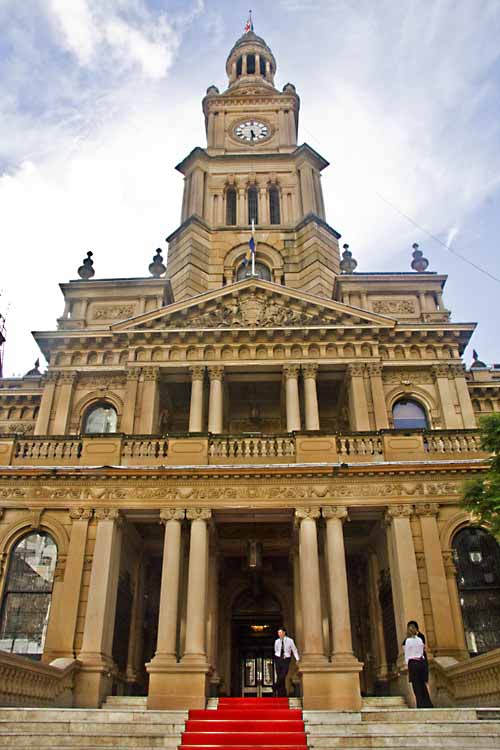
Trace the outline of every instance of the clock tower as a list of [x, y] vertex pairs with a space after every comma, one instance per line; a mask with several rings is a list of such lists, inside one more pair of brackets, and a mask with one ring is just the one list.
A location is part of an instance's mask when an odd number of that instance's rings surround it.
[[265, 280], [332, 299], [334, 280], [339, 271], [338, 233], [326, 223], [320, 173], [329, 163], [307, 144], [297, 145], [300, 101], [293, 84], [287, 83], [280, 92], [275, 86], [276, 60], [266, 42], [251, 30], [243, 34], [230, 51], [226, 64], [228, 86], [222, 93], [214, 84], [208, 88], [203, 103], [207, 140], [206, 148], [197, 147], [176, 167], [184, 176], [184, 189], [180, 227], [169, 237], [168, 274], [176, 301], [236, 282], [245, 276], [247, 269], [242, 263], [247, 251], [252, 222], [255, 226], [256, 256], [256, 274]]

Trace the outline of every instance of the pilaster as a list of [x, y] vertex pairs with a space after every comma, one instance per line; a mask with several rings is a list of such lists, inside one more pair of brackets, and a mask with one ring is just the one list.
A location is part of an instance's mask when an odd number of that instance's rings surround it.
[[370, 430], [370, 425], [365, 387], [364, 383], [365, 365], [356, 363], [357, 364], [349, 364], [347, 368], [347, 381], [349, 397], [349, 406], [351, 429], [358, 431], [366, 431]]
[[153, 434], [157, 432], [158, 428], [159, 402], [159, 388], [160, 370], [156, 367], [147, 367], [142, 370], [143, 376], [142, 398], [140, 408], [140, 421], [139, 430], [141, 434]]

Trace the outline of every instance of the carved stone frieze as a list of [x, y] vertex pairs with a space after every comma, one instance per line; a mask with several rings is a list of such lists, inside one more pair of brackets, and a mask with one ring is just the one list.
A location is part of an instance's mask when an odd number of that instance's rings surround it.
[[99, 376], [94, 374], [90, 375], [83, 374], [80, 378], [78, 384], [79, 388], [96, 389], [100, 388], [108, 391], [114, 388], [121, 388], [125, 387], [128, 376], [127, 372], [127, 376], [123, 375], [114, 375], [110, 376], [104, 374]]
[[[7, 426], [7, 432], [14, 434], [24, 435], [32, 433], [34, 429], [34, 423], [16, 423], [10, 424], [10, 422]], [[0, 431], [4, 431], [3, 425]]]
[[417, 385], [432, 384], [433, 381], [431, 372], [423, 370], [398, 370], [391, 369], [383, 371], [383, 381], [388, 384], [407, 385]]
[[97, 306], [92, 309], [91, 319], [96, 320], [123, 320], [132, 317], [135, 312], [135, 305], [128, 305], [124, 304], [120, 305], [114, 304], [116, 305], [107, 305]]
[[373, 311], [377, 313], [392, 315], [396, 314], [411, 315], [416, 313], [415, 300], [397, 299], [392, 300], [388, 299], [381, 299], [379, 300], [373, 300], [372, 305]]

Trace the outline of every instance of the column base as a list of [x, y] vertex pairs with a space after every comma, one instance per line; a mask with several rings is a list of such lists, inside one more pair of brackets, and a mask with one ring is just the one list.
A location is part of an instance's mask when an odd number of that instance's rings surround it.
[[303, 706], [304, 710], [348, 710], [359, 711], [361, 707], [361, 697], [359, 675], [363, 665], [353, 657], [349, 659], [335, 660], [324, 665], [305, 664], [299, 667], [302, 681]]
[[147, 703], [147, 708], [153, 710], [204, 709], [206, 704], [208, 665], [184, 664], [180, 663], [174, 664], [157, 664], [152, 661], [145, 666], [149, 674], [149, 689]]
[[98, 654], [85, 654], [83, 653], [78, 656], [78, 660], [82, 665], [77, 673], [75, 678], [74, 701], [74, 707], [79, 708], [100, 708], [106, 697], [111, 694], [115, 667], [114, 661], [109, 657]]

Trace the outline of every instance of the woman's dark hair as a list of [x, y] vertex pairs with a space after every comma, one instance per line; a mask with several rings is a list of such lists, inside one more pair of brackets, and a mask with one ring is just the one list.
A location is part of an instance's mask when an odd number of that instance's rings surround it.
[[417, 622], [418, 621], [412, 620], [410, 621], [408, 621], [407, 626], [408, 628], [410, 625], [414, 625], [419, 631], [419, 626]]

